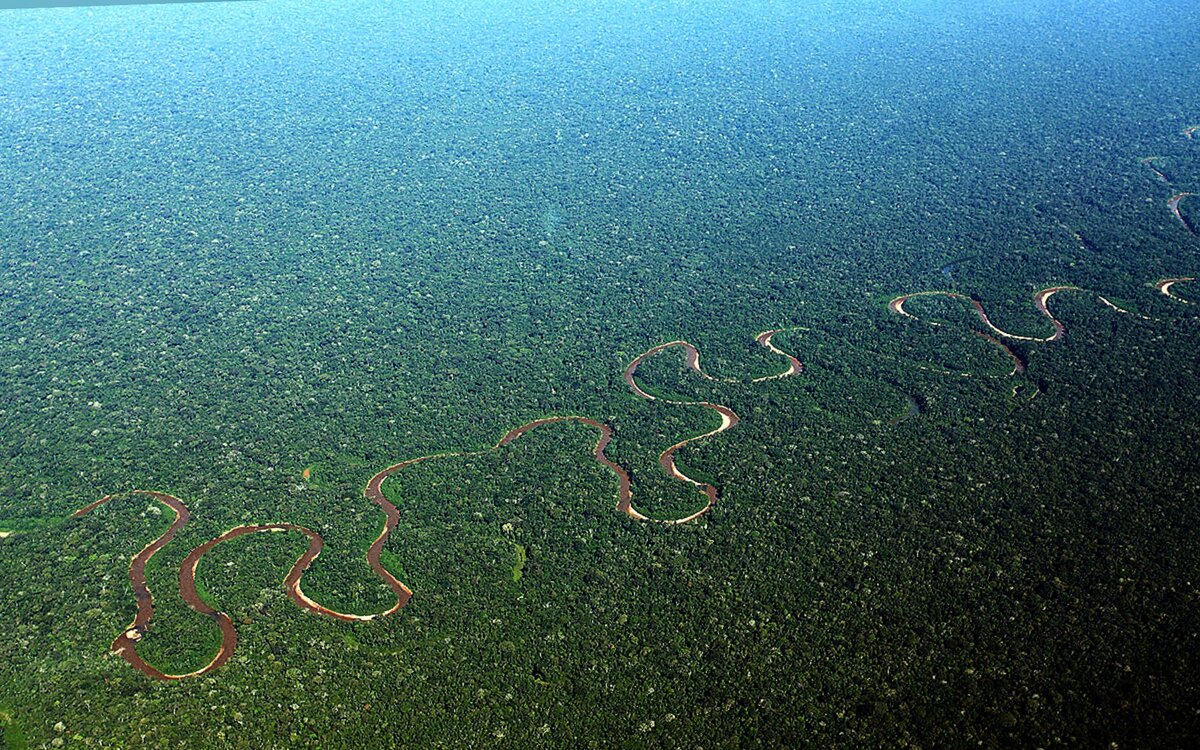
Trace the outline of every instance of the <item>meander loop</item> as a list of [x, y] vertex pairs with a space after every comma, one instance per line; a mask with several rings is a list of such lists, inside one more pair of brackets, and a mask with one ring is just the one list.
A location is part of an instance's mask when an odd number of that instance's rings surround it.
[[[1079, 286], [1059, 285], [1037, 290], [1033, 295], [1034, 304], [1038, 311], [1049, 320], [1055, 332], [1047, 337], [1036, 337], [1013, 334], [1001, 329], [992, 322], [981, 302], [958, 292], [934, 290], [906, 294], [893, 298], [888, 304], [888, 308], [894, 313], [917, 321], [917, 316], [905, 310], [904, 304], [914, 298], [926, 296], [941, 296], [957, 300], [965, 300], [969, 302], [979, 318], [997, 336], [1016, 341], [1047, 343], [1063, 339], [1066, 326], [1049, 311], [1048, 302], [1053, 295], [1066, 291], [1083, 291]], [[1015, 362], [1010, 376], [1024, 371], [1024, 364], [1020, 357], [999, 338], [976, 331], [977, 335], [1003, 350]], [[1190, 304], [1187, 300], [1172, 293], [1171, 288], [1176, 283], [1195, 281], [1195, 277], [1176, 277], [1159, 280], [1153, 287], [1162, 294], [1181, 303]], [[1126, 310], [1101, 295], [1096, 295], [1097, 299], [1108, 308], [1120, 314], [1133, 316], [1145, 320], [1152, 320], [1148, 316]]]
[[[397, 601], [384, 612], [366, 615], [343, 613], [324, 606], [305, 595], [300, 580], [321, 551], [325, 542], [319, 533], [298, 524], [282, 523], [237, 526], [193, 549], [184, 559], [179, 572], [179, 591], [189, 608], [216, 621], [221, 633], [221, 644], [209, 664], [186, 674], [166, 674], [144, 661], [135, 649], [153, 618], [153, 599], [146, 580], [146, 566], [152, 557], [175, 538], [191, 516], [181, 499], [163, 492], [138, 490], [132, 492], [155, 499], [176, 514], [168, 530], [132, 557], [129, 576], [137, 607], [133, 621], [112, 643], [111, 650], [143, 674], [158, 680], [178, 680], [205, 674], [227, 663], [237, 645], [237, 632], [230, 617], [206, 603], [197, 591], [196, 574], [201, 559], [219, 544], [253, 532], [297, 532], [309, 538], [308, 548], [293, 564], [284, 580], [285, 590], [298, 606], [314, 613], [348, 622], [363, 622], [395, 614], [412, 599], [412, 591], [381, 564], [381, 554], [400, 517], [397, 507], [387, 500], [382, 489], [383, 481], [405, 468], [431, 459], [481, 455], [508, 445], [539, 426], [562, 422], [577, 422], [597, 429], [600, 434], [593, 451], [594, 460], [613, 471], [618, 479], [616, 510], [640, 521], [654, 521], [633, 507], [629, 472], [604, 454], [614, 434], [610, 426], [591, 418], [579, 416], [556, 416], [539, 419], [509, 430], [495, 445], [486, 450], [432, 454], [403, 461], [377, 472], [364, 487], [363, 495], [383, 511], [386, 522], [365, 556], [370, 567], [393, 592]], [[717, 428], [675, 443], [660, 454], [659, 463], [667, 475], [696, 487], [708, 500], [701, 509], [682, 518], [657, 521], [666, 524], [685, 524], [709, 512], [720, 496], [717, 487], [686, 476], [675, 463], [675, 453], [688, 444], [725, 432], [739, 424], [740, 417], [729, 407], [705, 401], [681, 401], [657, 398], [637, 384], [636, 371], [643, 362], [670, 348], [683, 348], [686, 366], [708, 381], [718, 380], [701, 369], [698, 349], [687, 341], [679, 340], [652, 347], [629, 363], [624, 372], [624, 380], [638, 398], [674, 405], [703, 407], [714, 411], [722, 420]], [[1034, 305], [1050, 322], [1055, 332], [1045, 338], [1012, 334], [993, 324], [981, 302], [954, 291], [926, 291], [902, 295], [889, 301], [888, 309], [901, 316], [917, 319], [903, 307], [908, 300], [921, 296], [940, 296], [969, 301], [979, 318], [997, 336], [1011, 340], [1048, 343], [1063, 338], [1066, 327], [1048, 310], [1048, 300], [1060, 291], [1080, 291], [1076, 286], [1054, 286], [1034, 292]], [[752, 379], [753, 383], [793, 376], [804, 372], [801, 360], [774, 347], [773, 339], [783, 328], [760, 332], [756, 343], [787, 360], [788, 368], [784, 372]], [[1171, 292], [1173, 284], [1195, 280], [1191, 277], [1161, 279], [1154, 286], [1161, 294], [1187, 305], [1187, 301]], [[1014, 361], [1013, 375], [1025, 369], [1022, 360], [997, 337], [977, 332], [981, 337], [1004, 350]], [[71, 514], [77, 518], [110, 501], [115, 495], [107, 495]], [[1100, 295], [1100, 302], [1120, 313], [1133, 315]]]
[[[214, 620], [221, 631], [221, 643], [215, 656], [204, 667], [185, 674], [168, 674], [150, 665], [137, 653], [136, 646], [146, 632], [154, 613], [153, 600], [144, 572], [150, 559], [173, 539], [189, 520], [191, 512], [180, 499], [162, 492], [135, 490], [133, 494], [145, 495], [159, 501], [175, 513], [175, 519], [166, 532], [148, 545], [132, 559], [129, 576], [138, 608], [134, 620], [113, 642], [111, 650], [148, 677], [160, 680], [176, 680], [203, 675], [225, 664], [236, 649], [237, 633], [230, 616], [208, 605], [198, 594], [195, 576], [201, 559], [217, 545], [250, 533], [284, 531], [298, 532], [309, 538], [309, 547], [291, 567], [284, 580], [285, 590], [298, 606], [314, 613], [349, 622], [363, 622], [394, 614], [409, 602], [413, 592], [381, 564], [380, 557], [389, 536], [399, 521], [399, 511], [383, 494], [381, 486], [385, 479], [401, 469], [433, 458], [474, 454], [459, 453], [424, 456], [391, 466], [374, 475], [364, 489], [364, 495], [385, 512], [385, 525], [365, 556], [371, 568], [393, 591], [397, 601], [388, 609], [378, 614], [362, 615], [339, 612], [315, 602], [302, 590], [301, 579], [323, 548], [324, 541], [319, 533], [300, 525], [284, 523], [238, 526], [194, 548], [183, 561], [179, 574], [179, 593], [189, 608]], [[535, 421], [509, 431], [493, 449], [509, 444], [530, 430], [545, 424], [564, 421], [579, 421], [598, 428], [602, 432], [594, 453], [598, 461], [617, 472], [619, 482], [618, 509], [640, 516], [629, 508], [631, 493], [629, 476], [622, 468], [603, 455], [612, 434], [611, 428], [594, 420], [578, 417], [556, 417]], [[115, 496], [108, 495], [75, 512], [72, 517], [83, 516]]]
[[1190, 304], [1189, 301], [1174, 294], [1171, 289], [1175, 284], [1185, 282], [1195, 281], [1195, 277], [1177, 277], [1163, 279], [1155, 283], [1155, 289], [1164, 295], [1176, 301], [1186, 304]]
[[[645, 400], [683, 406], [699, 406], [715, 411], [721, 418], [721, 424], [711, 431], [682, 440], [663, 451], [659, 457], [659, 464], [670, 477], [693, 485], [706, 496], [707, 502], [702, 508], [682, 518], [660, 521], [666, 524], [678, 524], [690, 522], [709, 512], [719, 499], [719, 490], [713, 485], [693, 479], [678, 469], [675, 462], [675, 455], [678, 450], [689, 444], [718, 434], [733, 428], [740, 422], [740, 417], [729, 407], [704, 401], [681, 401], [658, 398], [641, 388], [636, 381], [636, 370], [647, 360], [671, 348], [680, 348], [684, 350], [686, 366], [707, 380], [717, 381], [701, 368], [698, 349], [688, 341], [678, 340], [653, 347], [631, 361], [624, 371], [624, 379], [634, 393]], [[750, 382], [756, 383], [796, 375], [803, 371], [803, 364], [797, 358], [778, 349], [772, 342], [773, 337], [784, 329], [775, 329], [760, 333], [755, 339], [760, 345], [774, 353], [787, 359], [788, 367], [783, 373], [755, 378]]]
[[[112, 643], [111, 650], [149, 678], [170, 681], [203, 675], [227, 663], [237, 646], [237, 631], [229, 615], [212, 607], [200, 597], [195, 578], [202, 558], [219, 544], [251, 533], [270, 532], [297, 532], [309, 538], [308, 548], [294, 563], [283, 580], [286, 592], [299, 607], [320, 615], [350, 622], [364, 622], [396, 613], [410, 601], [413, 592], [384, 567], [380, 558], [389, 537], [399, 522], [399, 511], [384, 495], [382, 483], [400, 470], [436, 458], [479, 455], [505, 447], [537, 427], [562, 422], [577, 422], [597, 429], [600, 433], [593, 450], [594, 460], [613, 471], [618, 479], [616, 510], [640, 521], [653, 521], [633, 507], [630, 474], [604, 454], [614, 434], [611, 426], [583, 416], [557, 416], [538, 419], [510, 430], [488, 450], [433, 454], [399, 462], [376, 473], [364, 487], [363, 495], [385, 513], [385, 524], [365, 555], [370, 568], [390, 587], [397, 601], [384, 612], [366, 615], [343, 613], [321, 605], [302, 591], [301, 578], [323, 549], [324, 541], [320, 534], [302, 525], [283, 523], [237, 526], [191, 550], [181, 565], [178, 578], [180, 595], [191, 610], [215, 620], [221, 633], [221, 643], [215, 656], [203, 667], [185, 674], [168, 674], [152, 666], [137, 653], [136, 646], [147, 631], [154, 614], [153, 599], [146, 578], [146, 566], [152, 557], [174, 539], [190, 518], [189, 508], [177, 497], [158, 491], [136, 490], [132, 493], [152, 498], [174, 512], [175, 517], [169, 528], [132, 558], [129, 576], [137, 606], [134, 620]], [[717, 488], [685, 476], [674, 464], [674, 453], [689, 443], [731, 429], [740, 419], [729, 407], [705, 402], [665, 402], [674, 404], [703, 406], [715, 410], [722, 418], [719, 428], [674, 444], [660, 455], [659, 463], [670, 476], [700, 488], [709, 499], [704, 508], [684, 518], [662, 521], [667, 524], [686, 523], [706, 513], [717, 500]], [[648, 400], [657, 400], [638, 386], [633, 376], [639, 363], [672, 346], [682, 346], [687, 353], [689, 366], [703, 377], [712, 380], [699, 366], [699, 354], [693, 345], [679, 341], [657, 346], [635, 359], [625, 370], [625, 378], [636, 394]], [[804, 368], [798, 359], [775, 348], [771, 340], [780, 330], [759, 333], [756, 342], [788, 360], [788, 369], [780, 374], [753, 379], [757, 382], [799, 374]], [[116, 496], [109, 494], [73, 513], [72, 517], [84, 516]]]
[[[285, 578], [285, 590], [297, 605], [312, 612], [347, 621], [368, 621], [377, 616], [346, 614], [323, 606], [309, 598], [303, 591], [300, 584], [302, 576], [321, 552], [324, 542], [319, 533], [300, 525], [284, 523], [238, 526], [193, 549], [185, 558], [180, 568], [178, 580], [181, 597], [191, 610], [215, 620], [221, 632], [221, 643], [216, 654], [208, 664], [193, 672], [182, 674], [164, 673], [146, 662], [137, 652], [136, 645], [146, 632], [154, 613], [153, 600], [146, 578], [146, 567], [150, 559], [171, 541], [186, 524], [191, 512], [179, 498], [162, 492], [137, 490], [131, 494], [148, 496], [174, 511], [175, 518], [166, 532], [132, 558], [129, 577], [137, 605], [134, 621], [112, 642], [111, 650], [122, 657], [134, 668], [152, 678], [162, 680], [176, 680], [202, 675], [225, 664], [236, 649], [237, 633], [230, 617], [225, 613], [214, 609], [199, 596], [195, 579], [198, 566], [204, 555], [223, 542], [251, 533], [285, 531], [299, 532], [309, 538], [309, 546], [293, 565]], [[406, 587], [379, 565], [377, 553], [371, 565], [385, 574], [385, 579], [397, 594], [397, 605], [383, 614], [389, 614], [399, 609], [411, 596]], [[114, 495], [107, 496], [75, 512], [72, 517], [79, 517], [112, 499]], [[381, 536], [385, 537], [395, 525], [390, 519]]]
[[1048, 308], [1048, 299], [1061, 291], [1080, 291], [1079, 287], [1062, 285], [1045, 288], [1034, 293], [1034, 302], [1039, 312], [1049, 320], [1054, 329], [1054, 333], [1047, 337], [1036, 337], [1013, 334], [1001, 329], [992, 322], [981, 302], [956, 292], [942, 291], [925, 291], [902, 295], [890, 301], [888, 307], [895, 313], [916, 320], [916, 316], [904, 310], [904, 304], [911, 299], [924, 296], [943, 296], [954, 299], [969, 301], [978, 316], [987, 327], [998, 336], [1012, 340], [1043, 343], [1057, 341], [1065, 335], [1065, 325], [1055, 318]]

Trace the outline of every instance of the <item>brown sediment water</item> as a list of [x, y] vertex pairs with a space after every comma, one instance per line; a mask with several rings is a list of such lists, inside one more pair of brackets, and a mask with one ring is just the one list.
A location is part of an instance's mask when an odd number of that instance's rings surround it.
[[687, 341], [677, 340], [655, 346], [633, 359], [627, 366], [624, 372], [624, 379], [635, 394], [647, 400], [653, 401], [658, 399], [645, 391], [637, 384], [634, 375], [641, 364], [650, 358], [668, 349], [677, 347], [684, 350], [686, 366], [693, 370], [703, 378], [709, 380], [715, 380], [711, 376], [704, 372], [699, 363], [699, 351]]
[[[389, 537], [399, 522], [399, 510], [384, 495], [382, 482], [405, 468], [437, 458], [476, 456], [505, 447], [536, 428], [555, 423], [574, 422], [595, 428], [600, 433], [592, 453], [596, 461], [613, 471], [618, 480], [616, 510], [640, 521], [653, 521], [633, 507], [630, 474], [604, 453], [613, 438], [612, 427], [592, 418], [572, 415], [540, 418], [507, 431], [491, 449], [432, 454], [402, 461], [377, 472], [364, 486], [363, 495], [384, 513], [384, 526], [367, 551], [366, 560], [376, 575], [392, 590], [396, 602], [384, 612], [364, 615], [340, 612], [316, 602], [302, 590], [302, 577], [323, 550], [324, 540], [320, 534], [304, 526], [288, 523], [241, 525], [195, 547], [183, 558], [178, 577], [180, 596], [190, 609], [215, 621], [221, 634], [221, 643], [212, 659], [200, 669], [184, 674], [165, 673], [143, 660], [135, 647], [149, 629], [154, 613], [153, 598], [146, 579], [146, 567], [152, 557], [174, 539], [191, 517], [187, 505], [177, 497], [158, 491], [136, 490], [131, 493], [150, 497], [176, 513], [170, 528], [132, 558], [129, 576], [137, 607], [134, 619], [114, 640], [110, 649], [133, 667], [153, 679], [172, 681], [203, 675], [226, 664], [237, 647], [237, 632], [230, 616], [204, 601], [197, 590], [196, 575], [201, 560], [218, 545], [251, 533], [274, 532], [296, 532], [308, 537], [309, 546], [290, 568], [283, 582], [287, 594], [298, 606], [313, 613], [348, 622], [365, 622], [397, 613], [412, 599], [412, 591], [381, 564], [381, 555]], [[721, 418], [721, 424], [713, 430], [678, 442], [660, 454], [659, 463], [669, 476], [695, 485], [709, 500], [702, 509], [682, 518], [658, 521], [667, 525], [691, 522], [708, 511], [718, 498], [717, 488], [685, 476], [674, 463], [675, 452], [689, 443], [724, 432], [738, 424], [739, 416], [726, 406], [705, 402], [662, 401], [666, 403], [700, 406], [714, 410]], [[683, 340], [657, 346], [636, 358], [625, 370], [625, 380], [637, 395], [651, 401], [659, 400], [636, 385], [635, 374], [638, 366], [648, 358], [671, 347], [684, 348], [687, 365], [707, 380], [716, 380], [701, 370], [697, 348]], [[759, 344], [789, 361], [787, 370], [775, 375], [755, 378], [753, 382], [792, 376], [802, 371], [802, 362], [774, 346], [771, 339], [783, 329], [762, 332], [755, 338]], [[82, 517], [115, 497], [107, 495], [75, 511], [71, 517]], [[306, 481], [312, 474], [308, 467], [301, 474]]]
[[[157, 552], [168, 544], [186, 524], [190, 516], [187, 506], [176, 497], [160, 492], [137, 490], [133, 494], [148, 496], [163, 504], [175, 513], [175, 517], [167, 531], [150, 543], [132, 558], [129, 575], [136, 603], [136, 611], [134, 619], [111, 644], [111, 650], [122, 657], [134, 668], [155, 679], [172, 680], [202, 674], [228, 659], [228, 643], [236, 641], [236, 633], [233, 629], [222, 626], [222, 644], [217, 654], [209, 665], [193, 673], [177, 675], [163, 673], [147, 663], [137, 653], [135, 645], [143, 636], [153, 616], [153, 600], [146, 578], [146, 567], [149, 561]], [[106, 495], [99, 500], [77, 510], [71, 517], [80, 517], [111, 500], [115, 495]]]
[[[958, 300], [969, 300], [977, 314], [989, 328], [998, 331], [988, 318], [981, 304], [960, 293], [944, 291], [933, 290], [902, 295], [891, 300], [888, 306], [892, 312], [913, 319], [919, 319], [904, 308], [904, 304], [910, 299], [923, 296], [943, 296]], [[1000, 349], [1013, 361], [1013, 369], [1009, 375], [1015, 375], [1024, 371], [1025, 367], [1024, 361], [1006, 344], [994, 336], [978, 331], [973, 331], [976, 335]]]
[[[365, 555], [370, 567], [393, 591], [397, 601], [382, 613], [363, 615], [340, 612], [316, 602], [302, 590], [302, 577], [323, 550], [324, 540], [319, 533], [298, 524], [278, 523], [237, 526], [192, 549], [181, 564], [179, 575], [180, 596], [191, 610], [215, 620], [221, 634], [221, 642], [216, 654], [206, 665], [190, 673], [176, 674], [163, 672], [147, 662], [137, 653], [136, 645], [147, 631], [154, 614], [153, 600], [144, 572], [150, 559], [173, 539], [189, 520], [191, 512], [179, 498], [160, 492], [137, 490], [132, 493], [152, 497], [174, 511], [175, 519], [167, 531], [133, 557], [129, 575], [137, 606], [135, 618], [112, 643], [111, 650], [122, 657], [134, 668], [153, 679], [172, 681], [203, 675], [225, 664], [237, 646], [237, 632], [230, 617], [206, 603], [199, 595], [196, 584], [197, 569], [203, 557], [220, 544], [251, 533], [270, 532], [297, 532], [309, 538], [309, 546], [291, 567], [283, 582], [287, 594], [300, 607], [317, 614], [348, 622], [365, 622], [396, 613], [411, 600], [412, 591], [381, 564], [380, 556], [389, 536], [399, 521], [399, 510], [383, 495], [382, 482], [401, 469], [434, 458], [476, 454], [472, 453], [447, 453], [419, 457], [390, 466], [374, 475], [364, 488], [364, 495], [385, 513], [385, 525]], [[594, 450], [595, 458], [616, 473], [619, 479], [617, 509], [639, 519], [646, 518], [631, 508], [631, 485], [628, 473], [605, 455], [604, 451], [612, 437], [611, 428], [595, 420], [582, 417], [553, 417], [534, 421], [508, 431], [492, 450], [507, 445], [536, 427], [557, 422], [578, 421], [597, 428], [601, 433]], [[73, 513], [71, 517], [80, 517], [111, 500], [114, 495], [107, 495]]]
[[1003, 342], [996, 338], [988, 334], [978, 331], [974, 331], [975, 335], [998, 347], [1008, 355], [1013, 363], [1013, 369], [1009, 376], [1018, 374], [1025, 371], [1025, 365], [1022, 359], [1008, 346]]
[[[692, 478], [680, 471], [675, 462], [675, 455], [677, 451], [690, 443], [710, 437], [731, 429], [739, 423], [740, 418], [730, 407], [704, 401], [688, 401], [661, 399], [645, 391], [636, 383], [636, 374], [638, 367], [650, 358], [671, 348], [680, 348], [684, 350], [686, 366], [708, 380], [717, 380], [701, 369], [697, 347], [686, 341], [677, 340], [653, 347], [632, 360], [625, 369], [624, 378], [627, 384], [635, 394], [646, 400], [681, 406], [697, 406], [714, 410], [721, 418], [721, 424], [711, 431], [688, 438], [673, 445], [660, 454], [659, 463], [668, 476], [693, 485], [704, 495], [707, 501], [700, 509], [682, 518], [659, 521], [666, 524], [678, 524], [690, 522], [709, 512], [719, 498], [719, 491], [715, 486]], [[803, 364], [799, 359], [778, 349], [773, 344], [772, 338], [786, 329], [772, 329], [758, 334], [755, 339], [760, 345], [788, 361], [788, 367], [784, 372], [752, 379], [752, 383], [793, 376], [803, 371]]]
[[779, 349], [773, 343], [773, 337], [778, 334], [784, 332], [784, 329], [773, 329], [758, 334], [756, 341], [776, 355], [784, 357], [788, 362], [788, 369], [776, 374], [754, 378], [751, 382], [759, 382], [790, 377], [803, 372], [803, 364], [798, 358]]
[[[298, 605], [313, 612], [346, 621], [368, 621], [377, 616], [343, 613], [320, 605], [304, 594], [300, 584], [303, 575], [320, 553], [324, 542], [320, 534], [301, 525], [282, 523], [238, 526], [195, 548], [184, 558], [178, 577], [180, 595], [189, 608], [214, 620], [221, 632], [221, 643], [216, 654], [206, 665], [195, 671], [183, 674], [165, 673], [146, 662], [137, 652], [136, 645], [146, 633], [154, 614], [153, 598], [146, 579], [146, 567], [151, 558], [171, 541], [190, 519], [190, 511], [180, 498], [162, 492], [137, 490], [131, 493], [150, 497], [166, 506], [175, 513], [175, 519], [165, 533], [149, 544], [132, 559], [129, 576], [137, 607], [135, 618], [112, 643], [111, 650], [147, 676], [161, 680], [176, 680], [202, 675], [225, 664], [237, 646], [237, 633], [230, 617], [207, 604], [199, 595], [194, 577], [202, 557], [219, 544], [250, 533], [283, 531], [301, 533], [310, 539], [308, 548], [293, 565], [284, 580], [285, 590]], [[373, 567], [397, 592], [397, 605], [383, 614], [394, 612], [406, 603], [411, 593], [378, 563], [378, 554], [374, 560], [367, 556]], [[114, 495], [108, 495], [71, 514], [78, 518], [112, 499]], [[383, 537], [392, 527], [386, 525]]]
[[[638, 367], [649, 359], [671, 348], [683, 349], [686, 366], [706, 380], [720, 382], [702, 369], [698, 349], [686, 340], [676, 340], [655, 346], [633, 359], [624, 370], [623, 378], [634, 394], [645, 400], [680, 406], [694, 406], [712, 410], [721, 418], [718, 427], [675, 443], [659, 455], [659, 464], [668, 476], [694, 486], [707, 500], [702, 508], [677, 519], [651, 519], [633, 507], [630, 474], [604, 453], [613, 438], [613, 429], [603, 422], [584, 416], [554, 416], [537, 419], [507, 431], [493, 447], [484, 450], [437, 453], [401, 461], [374, 474], [363, 489], [364, 496], [384, 513], [384, 525], [365, 555], [370, 568], [395, 594], [395, 603], [383, 612], [365, 615], [345, 613], [323, 606], [303, 592], [302, 577], [323, 550], [324, 540], [318, 532], [289, 522], [237, 526], [189, 551], [179, 570], [179, 593], [189, 608], [214, 620], [221, 633], [221, 645], [207, 665], [186, 674], [166, 674], [146, 662], [135, 648], [148, 629], [154, 614], [153, 600], [146, 578], [146, 568], [151, 558], [174, 539], [191, 517], [187, 506], [177, 497], [158, 491], [136, 490], [132, 493], [150, 497], [176, 513], [169, 529], [131, 558], [129, 576], [137, 607], [133, 621], [114, 640], [110, 649], [143, 674], [158, 680], [177, 680], [203, 675], [227, 663], [237, 646], [237, 632], [230, 617], [205, 602], [197, 592], [196, 575], [201, 559], [216, 546], [247, 534], [265, 532], [296, 532], [308, 537], [309, 546], [290, 568], [283, 582], [287, 594], [298, 606], [313, 613], [348, 622], [365, 622], [397, 613], [411, 600], [413, 592], [382, 565], [381, 556], [389, 537], [399, 522], [399, 511], [385, 496], [381, 485], [388, 478], [407, 467], [439, 458], [476, 456], [505, 447], [541, 426], [563, 422], [575, 422], [595, 428], [600, 433], [593, 450], [594, 460], [612, 470], [618, 480], [616, 510], [637, 520], [671, 524], [688, 523], [708, 513], [720, 498], [716, 486], [689, 477], [676, 465], [676, 453], [687, 445], [719, 434], [737, 426], [741, 419], [729, 406], [705, 401], [670, 400], [654, 396], [639, 385], [636, 378]], [[1061, 291], [1077, 291], [1079, 287], [1058, 285], [1034, 292], [1034, 305], [1051, 323], [1055, 332], [1046, 338], [1010, 334], [993, 324], [981, 302], [956, 292], [931, 290], [902, 295], [891, 300], [887, 306], [893, 313], [917, 320], [904, 306], [907, 301], [918, 296], [943, 296], [958, 300], [968, 300], [983, 323], [998, 336], [1019, 341], [1050, 342], [1063, 338], [1065, 327], [1048, 309], [1049, 298]], [[787, 368], [776, 374], [753, 378], [752, 383], [790, 377], [804, 372], [802, 361], [774, 346], [773, 338], [785, 329], [771, 329], [757, 335], [757, 343], [787, 361]], [[1011, 348], [994, 336], [976, 330], [975, 334], [1004, 350], [1014, 363], [1012, 375], [1024, 371], [1024, 362]], [[1159, 292], [1180, 302], [1188, 302], [1170, 292], [1173, 284], [1193, 280], [1192, 276], [1159, 280], [1154, 286]], [[83, 516], [115, 497], [107, 495], [73, 512], [72, 517]], [[1132, 314], [1100, 296], [1100, 302], [1119, 313]], [[1171, 209], [1179, 216], [1178, 203], [1187, 193], [1172, 197]], [[311, 478], [311, 466], [301, 472], [304, 480]]]
[[367, 497], [378, 504], [382, 501], [393, 508], [392, 504], [383, 498], [382, 482], [403, 469], [426, 461], [443, 458], [480, 456], [510, 444], [534, 429], [551, 424], [567, 422], [581, 423], [597, 429], [600, 434], [593, 449], [593, 456], [595, 460], [613, 471], [618, 479], [618, 487], [616, 509], [641, 520], [645, 518], [631, 508], [632, 493], [630, 476], [624, 468], [607, 457], [605, 451], [613, 436], [613, 431], [610, 426], [592, 418], [570, 415], [541, 418], [511, 429], [503, 435], [495, 445], [485, 450], [436, 453], [406, 460], [383, 469], [370, 479], [364, 491]]

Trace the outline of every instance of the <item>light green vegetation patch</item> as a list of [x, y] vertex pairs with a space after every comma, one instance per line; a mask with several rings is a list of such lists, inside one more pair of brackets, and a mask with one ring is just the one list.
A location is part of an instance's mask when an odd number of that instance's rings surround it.
[[198, 574], [195, 579], [195, 586], [197, 594], [200, 598], [204, 602], [215, 609], [219, 608], [212, 594], [202, 583]]
[[515, 552], [516, 560], [512, 570], [513, 582], [519, 582], [523, 575], [523, 570], [527, 560], [527, 554], [525, 546], [515, 542], [511, 542]]
[[[1197, 74], [1152, 63], [1193, 57], [1200, 2], [1149, 15], [1139, 3], [1033, 1], [1016, 4], [711, 2], [357, 3], [352, 14], [326, 4], [235, 3], [87, 13], [11, 14], [0, 27], [6, 97], [0, 189], [0, 520], [59, 517], [112, 491], [123, 498], [88, 515], [0, 540], [0, 690], [33, 746], [185, 747], [592, 746], [815, 746], [1140, 746], [1194, 736], [1195, 661], [1176, 627], [1199, 614], [1177, 582], [1200, 574], [1194, 531], [1200, 512], [1183, 491], [1194, 476], [1195, 307], [1164, 297], [1152, 284], [1200, 269], [1200, 246], [1166, 204], [1176, 193], [1200, 191], [1200, 142], [1181, 135], [1180, 100]], [[156, 685], [107, 650], [135, 607], [128, 561], [169, 526], [134, 489], [170, 490], [190, 506], [192, 521], [150, 564], [156, 614], [137, 653], [162, 671], [190, 671], [212, 659], [221, 631], [178, 597], [179, 564], [191, 547], [237, 525], [287, 521], [319, 531], [329, 544], [303, 582], [323, 606], [367, 614], [390, 608], [394, 594], [363, 559], [384, 518], [362, 487], [380, 469], [417, 455], [488, 449], [508, 430], [541, 416], [577, 414], [612, 426], [605, 454], [629, 474], [634, 507], [651, 518], [680, 518], [703, 507], [705, 494], [662, 471], [661, 451], [720, 424], [713, 409], [640, 399], [622, 377], [637, 354], [675, 339], [695, 343], [710, 381], [689, 369], [678, 346], [637, 368], [637, 385], [668, 399], [722, 403], [742, 418], [737, 427], [677, 451], [680, 470], [722, 492], [711, 515], [682, 527], [642, 522], [614, 509], [619, 478], [593, 455], [599, 431], [581, 424], [539, 427], [503, 450], [413, 464], [382, 484], [401, 512], [382, 564], [415, 589], [413, 602], [391, 616], [351, 625], [298, 608], [280, 582], [306, 546], [301, 534], [251, 534], [211, 551], [198, 574], [240, 631], [237, 652], [220, 671], [176, 684]], [[1089, 290], [1050, 298], [1068, 333], [1061, 342], [1008, 341], [1029, 366], [1020, 377], [969, 301], [976, 298], [1000, 328], [1036, 338], [1054, 330], [1030, 295], [1054, 283]], [[805, 363], [799, 376], [750, 384], [787, 366], [752, 337], [780, 327], [772, 343]], [[965, 297], [913, 300], [909, 320], [886, 307], [894, 295], [938, 289]], [[1117, 314], [1091, 296], [1135, 300], [1153, 321]], [[1200, 198], [1185, 198], [1180, 216], [1200, 228]], [[918, 394], [925, 413], [899, 422], [907, 394]], [[1136, 159], [1162, 154], [1166, 185]]]
[[5, 750], [24, 750], [28, 745], [23, 731], [10, 710], [0, 706], [0, 739]]
[[380, 561], [384, 568], [403, 581], [404, 572], [403, 566], [396, 554], [386, 549], [382, 549], [380, 555]]
[[52, 517], [42, 518], [24, 518], [0, 520], [0, 540], [15, 534], [32, 531], [57, 525], [61, 523], [63, 519]]

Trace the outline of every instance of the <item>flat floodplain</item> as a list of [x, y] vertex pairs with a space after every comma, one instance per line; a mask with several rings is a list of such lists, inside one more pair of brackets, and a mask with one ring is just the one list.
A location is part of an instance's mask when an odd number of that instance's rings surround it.
[[0, 745], [64, 747], [1192, 747], [1200, 740], [1198, 657], [1200, 366], [1200, 97], [1194, 61], [1200, 8], [1151, 0], [1010, 0], [952, 8], [935, 2], [544, 0], [379, 3], [273, 0], [0, 8], [0, 624]]

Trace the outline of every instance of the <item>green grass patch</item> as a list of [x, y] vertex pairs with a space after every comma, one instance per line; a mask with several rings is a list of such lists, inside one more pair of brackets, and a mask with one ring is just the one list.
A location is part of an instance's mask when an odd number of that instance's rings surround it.
[[380, 553], [380, 562], [386, 570], [390, 572], [397, 578], [403, 581], [404, 572], [403, 567], [398, 557], [387, 549], [383, 549]]
[[5, 536], [34, 531], [44, 528], [60, 525], [65, 519], [57, 517], [46, 517], [42, 518], [24, 518], [0, 520], [0, 536]]
[[1122, 297], [1109, 295], [1105, 295], [1106, 299], [1116, 306], [1132, 314], [1143, 314], [1136, 302]]
[[26, 738], [23, 731], [10, 710], [4, 707], [0, 707], [0, 739], [5, 750], [24, 750], [28, 747]]
[[[317, 462], [305, 466], [301, 470], [298, 476], [303, 483], [310, 487], [327, 489], [333, 486], [327, 478], [330, 473], [324, 464]], [[304, 477], [304, 471], [308, 471], [308, 476]], [[358, 463], [360, 466], [364, 464], [360, 459]]]
[[712, 475], [707, 472], [693, 466], [690, 466], [681, 460], [678, 451], [675, 455], [675, 466], [678, 471], [694, 480], [714, 486], [719, 486], [718, 480]]
[[523, 574], [523, 570], [527, 560], [527, 555], [526, 548], [522, 545], [515, 542], [511, 542], [515, 552], [516, 560], [512, 570], [512, 577], [514, 582], [519, 582]]
[[196, 592], [200, 599], [214, 609], [218, 609], [213, 596], [202, 583], [198, 574], [194, 580]]

